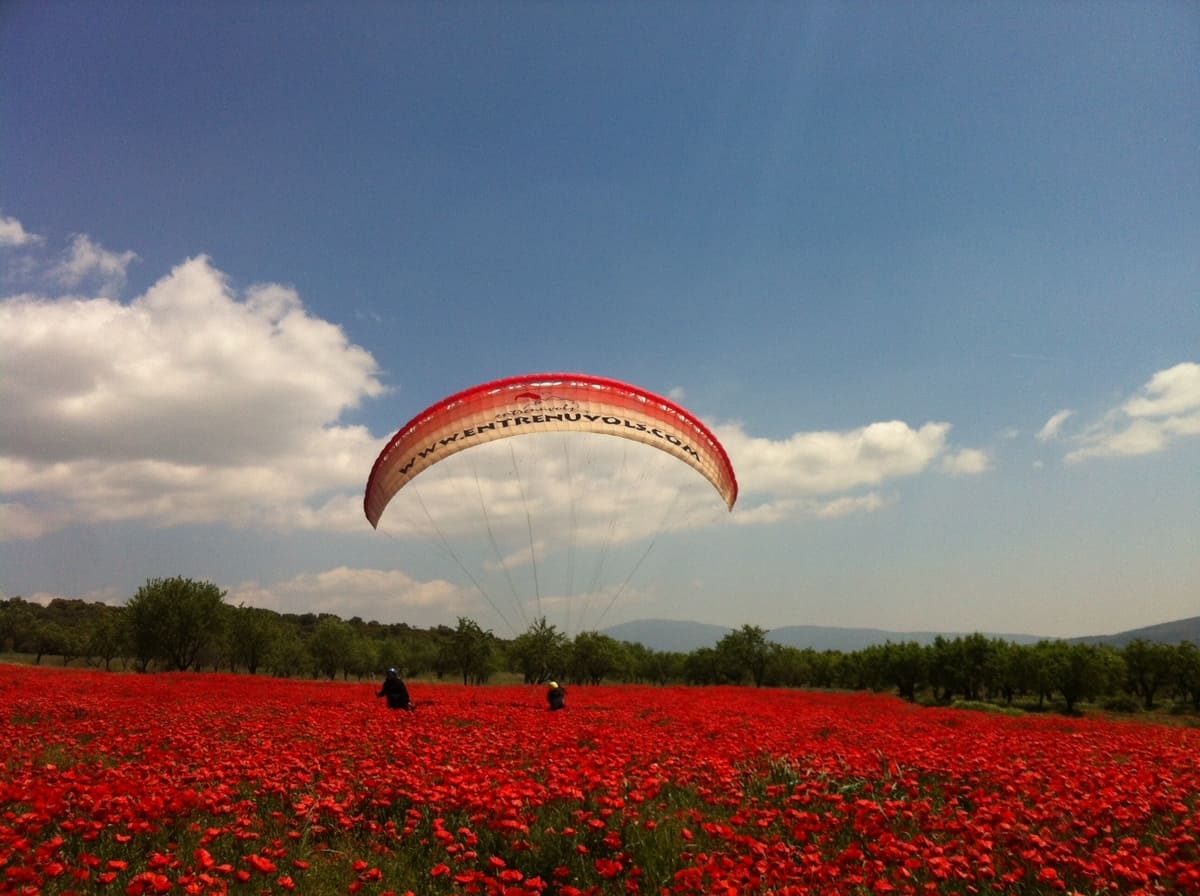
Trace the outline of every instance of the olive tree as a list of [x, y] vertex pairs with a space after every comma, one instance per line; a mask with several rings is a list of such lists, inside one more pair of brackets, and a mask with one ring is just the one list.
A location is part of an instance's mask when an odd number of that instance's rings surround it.
[[1124, 664], [1120, 654], [1110, 647], [1079, 643], [1057, 642], [1040, 642], [1038, 646], [1047, 655], [1050, 678], [1054, 689], [1061, 693], [1068, 713], [1075, 713], [1078, 702], [1091, 699], [1111, 692], [1124, 676]]
[[442, 647], [442, 662], [450, 668], [461, 672], [464, 684], [484, 684], [490, 679], [493, 670], [494, 636], [490, 631], [485, 631], [474, 621], [464, 617], [459, 617], [457, 626]]
[[246, 669], [251, 675], [256, 674], [268, 655], [275, 640], [280, 634], [281, 624], [277, 613], [270, 610], [241, 605], [229, 608], [229, 646], [233, 663]]
[[338, 673], [347, 674], [354, 662], [356, 634], [352, 626], [345, 621], [335, 616], [323, 616], [317, 624], [308, 642], [308, 646], [313, 662], [315, 672], [330, 679], [335, 678]]
[[1155, 698], [1160, 689], [1167, 685], [1171, 679], [1177, 653], [1172, 646], [1136, 638], [1124, 647], [1122, 654], [1126, 668], [1126, 686], [1130, 692], [1141, 698], [1145, 709], [1152, 710], [1155, 706]]
[[721, 638], [716, 647], [719, 658], [732, 678], [736, 680], [747, 674], [757, 688], [762, 686], [774, 645], [767, 640], [767, 631], [760, 627], [747, 624]]
[[610, 636], [594, 632], [580, 632], [572, 642], [570, 654], [570, 666], [571, 676], [574, 680], [587, 682], [598, 685], [606, 677], [611, 676], [628, 667], [630, 660], [629, 655], [620, 642]]
[[1174, 676], [1174, 684], [1178, 697], [1190, 701], [1194, 710], [1200, 713], [1200, 648], [1189, 641], [1183, 641], [1174, 647], [1174, 659], [1172, 665]]
[[521, 672], [527, 684], [541, 683], [556, 677], [563, 677], [568, 658], [568, 638], [541, 616], [511, 643], [508, 653], [511, 661]]
[[169, 669], [182, 671], [191, 668], [203, 651], [220, 637], [223, 625], [225, 592], [210, 582], [198, 582], [182, 577], [149, 579], [127, 603], [125, 617], [128, 624], [135, 661], [139, 671], [146, 671], [152, 662], [159, 662]]

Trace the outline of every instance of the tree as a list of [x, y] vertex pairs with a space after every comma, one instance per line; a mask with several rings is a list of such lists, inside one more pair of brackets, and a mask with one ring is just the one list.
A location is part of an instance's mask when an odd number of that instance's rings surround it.
[[629, 664], [629, 655], [622, 645], [614, 638], [597, 632], [582, 632], [577, 635], [572, 644], [570, 666], [572, 677], [576, 680], [598, 685], [605, 678], [621, 670]]
[[412, 675], [413, 671], [406, 661], [406, 654], [399, 639], [389, 637], [369, 642], [371, 659], [369, 671], [377, 674], [391, 668], [396, 668], [402, 677], [406, 678]]
[[549, 624], [544, 616], [531, 623], [528, 629], [514, 640], [508, 650], [510, 660], [522, 674], [527, 685], [541, 683], [556, 677], [563, 677], [568, 659], [568, 638], [553, 625]]
[[935, 699], [946, 703], [958, 692], [967, 700], [978, 700], [985, 689], [990, 693], [995, 689], [995, 684], [989, 676], [995, 671], [994, 658], [996, 643], [978, 632], [965, 637], [958, 636], [950, 640], [940, 635], [935, 638], [928, 651], [929, 681], [934, 691]]
[[1123, 674], [1123, 663], [1120, 655], [1111, 648], [1083, 643], [1043, 642], [1049, 645], [1044, 649], [1048, 652], [1050, 677], [1054, 688], [1062, 694], [1068, 713], [1075, 713], [1077, 702], [1110, 692]]
[[64, 654], [68, 648], [69, 633], [57, 623], [44, 621], [35, 626], [32, 641], [35, 657], [35, 665], [40, 665], [43, 656], [54, 654]]
[[1044, 708], [1045, 701], [1051, 697], [1055, 688], [1057, 657], [1061, 642], [1044, 640], [1031, 647], [1022, 648], [1026, 653], [1024, 665], [1027, 671], [1027, 679], [1030, 690], [1038, 695], [1038, 709]]
[[1189, 641], [1183, 641], [1175, 646], [1172, 667], [1175, 687], [1178, 694], [1184, 698], [1190, 700], [1195, 711], [1200, 712], [1200, 648]]
[[990, 693], [993, 689], [993, 684], [989, 677], [994, 668], [993, 657], [995, 644], [983, 634], [974, 633], [968, 636], [954, 639], [959, 643], [957, 653], [960, 665], [960, 683], [966, 700], [978, 700], [985, 689]]
[[6, 644], [15, 652], [24, 652], [31, 640], [37, 620], [28, 603], [22, 597], [12, 597], [0, 604], [0, 649], [4, 649]]
[[129, 640], [124, 609], [102, 605], [88, 633], [85, 647], [87, 656], [102, 662], [105, 670], [110, 671], [113, 659], [126, 655]]
[[354, 650], [355, 632], [348, 623], [335, 616], [322, 616], [317, 624], [309, 641], [308, 646], [316, 672], [332, 679], [340, 672], [345, 673], [352, 664]]
[[716, 649], [721, 660], [734, 680], [739, 679], [747, 674], [757, 688], [762, 686], [771, 653], [771, 646], [766, 638], [767, 631], [759, 626], [743, 625], [739, 630], [729, 633], [718, 642]]
[[62, 658], [63, 665], [67, 666], [75, 659], [88, 656], [87, 652], [88, 642], [86, 637], [81, 631], [74, 629], [66, 629], [58, 646], [58, 651]]
[[212, 583], [195, 581], [181, 577], [148, 580], [126, 604], [126, 615], [139, 671], [146, 671], [151, 662], [159, 661], [169, 669], [182, 671], [192, 667], [200, 653], [218, 638], [222, 630], [225, 593]]
[[355, 631], [352, 639], [350, 656], [345, 671], [361, 680], [365, 677], [375, 674], [380, 668], [378, 661], [379, 654], [374, 643], [360, 631]]
[[726, 665], [717, 649], [710, 647], [701, 647], [687, 654], [683, 661], [682, 672], [687, 683], [701, 685], [725, 684], [731, 682]]
[[244, 667], [252, 675], [256, 674], [269, 652], [272, 644], [279, 635], [279, 615], [270, 610], [240, 605], [235, 608], [230, 607], [229, 644], [232, 662], [236, 666]]
[[492, 662], [494, 651], [494, 635], [489, 631], [484, 631], [475, 621], [459, 616], [457, 626], [443, 646], [443, 660], [449, 668], [461, 672], [464, 684], [483, 684], [490, 678], [492, 671]]
[[1125, 646], [1122, 652], [1127, 674], [1127, 685], [1130, 692], [1141, 698], [1145, 709], [1150, 710], [1154, 708], [1154, 700], [1157, 693], [1170, 679], [1174, 657], [1174, 651], [1170, 646], [1141, 639], [1135, 639]]
[[312, 667], [313, 660], [304, 640], [296, 628], [286, 625], [270, 646], [263, 661], [274, 676], [288, 678], [301, 674]]
[[1011, 642], [995, 639], [992, 643], [992, 648], [987, 667], [987, 683], [989, 700], [998, 696], [1002, 697], [1007, 705], [1011, 705], [1016, 693], [1025, 689], [1028, 676], [1022, 648]]
[[650, 651], [646, 657], [644, 667], [646, 679], [655, 684], [665, 685], [673, 681], [683, 680], [685, 655], [676, 651]]
[[786, 687], [803, 687], [811, 681], [811, 666], [808, 658], [812, 653], [811, 649], [802, 649], [790, 646], [782, 646], [772, 653], [766, 674], [766, 680], [769, 684]]
[[839, 686], [844, 676], [844, 670], [847, 663], [845, 654], [834, 650], [826, 650], [818, 652], [810, 648], [804, 649], [808, 669], [809, 683], [812, 687], [831, 688]]
[[907, 641], [896, 644], [889, 641], [884, 647], [883, 666], [885, 675], [890, 683], [896, 686], [901, 697], [915, 703], [917, 690], [923, 686], [928, 676], [928, 663], [925, 648], [915, 641]]
[[855, 675], [852, 685], [855, 690], [867, 689], [875, 691], [879, 691], [891, 685], [888, 667], [888, 650], [890, 643], [883, 645], [871, 645], [853, 654]]
[[439, 647], [436, 639], [428, 636], [417, 638], [406, 638], [401, 643], [401, 654], [389, 663], [380, 667], [397, 666], [397, 662], [401, 659], [409, 677], [437, 671]]
[[679, 679], [683, 676], [684, 655], [676, 652], [654, 651], [639, 643], [623, 642], [623, 647], [629, 658], [624, 680], [638, 683], [645, 682], [660, 685]]
[[949, 702], [953, 694], [958, 690], [961, 679], [957, 638], [954, 642], [941, 635], [937, 635], [929, 648], [928, 657], [928, 669], [929, 683], [933, 690], [934, 699], [940, 702]]

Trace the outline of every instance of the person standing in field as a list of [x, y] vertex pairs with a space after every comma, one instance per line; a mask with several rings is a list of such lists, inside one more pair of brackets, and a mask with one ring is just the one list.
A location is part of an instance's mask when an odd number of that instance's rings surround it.
[[389, 668], [381, 687], [377, 693], [376, 697], [386, 697], [388, 709], [402, 709], [410, 711], [414, 709], [408, 690], [404, 682], [400, 677], [396, 668]]
[[548, 682], [548, 690], [546, 696], [549, 710], [553, 711], [560, 710], [565, 708], [565, 689], [560, 686], [555, 680]]

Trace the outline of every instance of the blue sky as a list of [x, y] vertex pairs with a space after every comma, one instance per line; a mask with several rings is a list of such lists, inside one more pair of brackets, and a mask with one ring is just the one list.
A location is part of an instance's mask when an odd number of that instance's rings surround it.
[[[567, 628], [571, 590], [542, 575], [535, 608], [523, 583], [507, 614], [482, 599], [461, 569], [494, 565], [465, 542], [447, 559], [404, 526], [376, 533], [361, 516], [361, 491], [377, 452], [398, 427], [436, 399], [481, 381], [533, 371], [576, 370], [625, 380], [676, 399], [707, 422], [729, 448], [743, 490], [736, 509], [665, 521], [644, 563], [636, 542], [605, 591], [602, 625], [646, 617], [771, 626], [807, 624], [1069, 635], [1109, 632], [1200, 614], [1200, 14], [1192, 3], [509, 3], [12, 3], [0, 7], [0, 594], [124, 601], [149, 577], [183, 575], [217, 582], [233, 602], [434, 626], [467, 615], [505, 636], [539, 609]], [[621, 505], [588, 510], [657, 518], [658, 488], [630, 486]], [[501, 494], [503, 470], [474, 469], [480, 493]], [[685, 507], [720, 502], [684, 478]], [[464, 502], [444, 499], [455, 524], [466, 527]], [[637, 458], [660, 478], [659, 458]]]

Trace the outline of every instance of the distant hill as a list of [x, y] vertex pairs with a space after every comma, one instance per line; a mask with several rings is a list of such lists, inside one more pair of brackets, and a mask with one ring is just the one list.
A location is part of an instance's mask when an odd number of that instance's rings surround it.
[[686, 653], [705, 647], [713, 647], [723, 637], [732, 631], [729, 627], [686, 621], [652, 619], [634, 621], [618, 624], [605, 629], [603, 633], [619, 641], [638, 643], [652, 650]]
[[[898, 643], [909, 641], [927, 645], [940, 635], [949, 638], [968, 635], [972, 632], [894, 631], [866, 628], [850, 628], [801, 625], [782, 627], [769, 631], [768, 640], [791, 647], [852, 652], [888, 642]], [[604, 633], [620, 641], [639, 643], [652, 650], [686, 653], [705, 647], [712, 647], [733, 630], [727, 627], [688, 621], [652, 619], [626, 622], [605, 629]], [[1200, 645], [1200, 616], [1107, 635], [1083, 636], [1063, 640], [1110, 644], [1120, 647], [1138, 638], [1165, 643], [1178, 643], [1185, 640]], [[1047, 636], [1005, 633], [983, 633], [988, 637], [1001, 639], [1018, 644], [1032, 644], [1042, 640], [1055, 640]]]
[[1153, 625], [1109, 635], [1084, 636], [1070, 639], [1071, 641], [1098, 644], [1107, 644], [1117, 647], [1123, 647], [1132, 641], [1139, 639], [1150, 642], [1176, 644], [1186, 640], [1200, 646], [1200, 616]]

